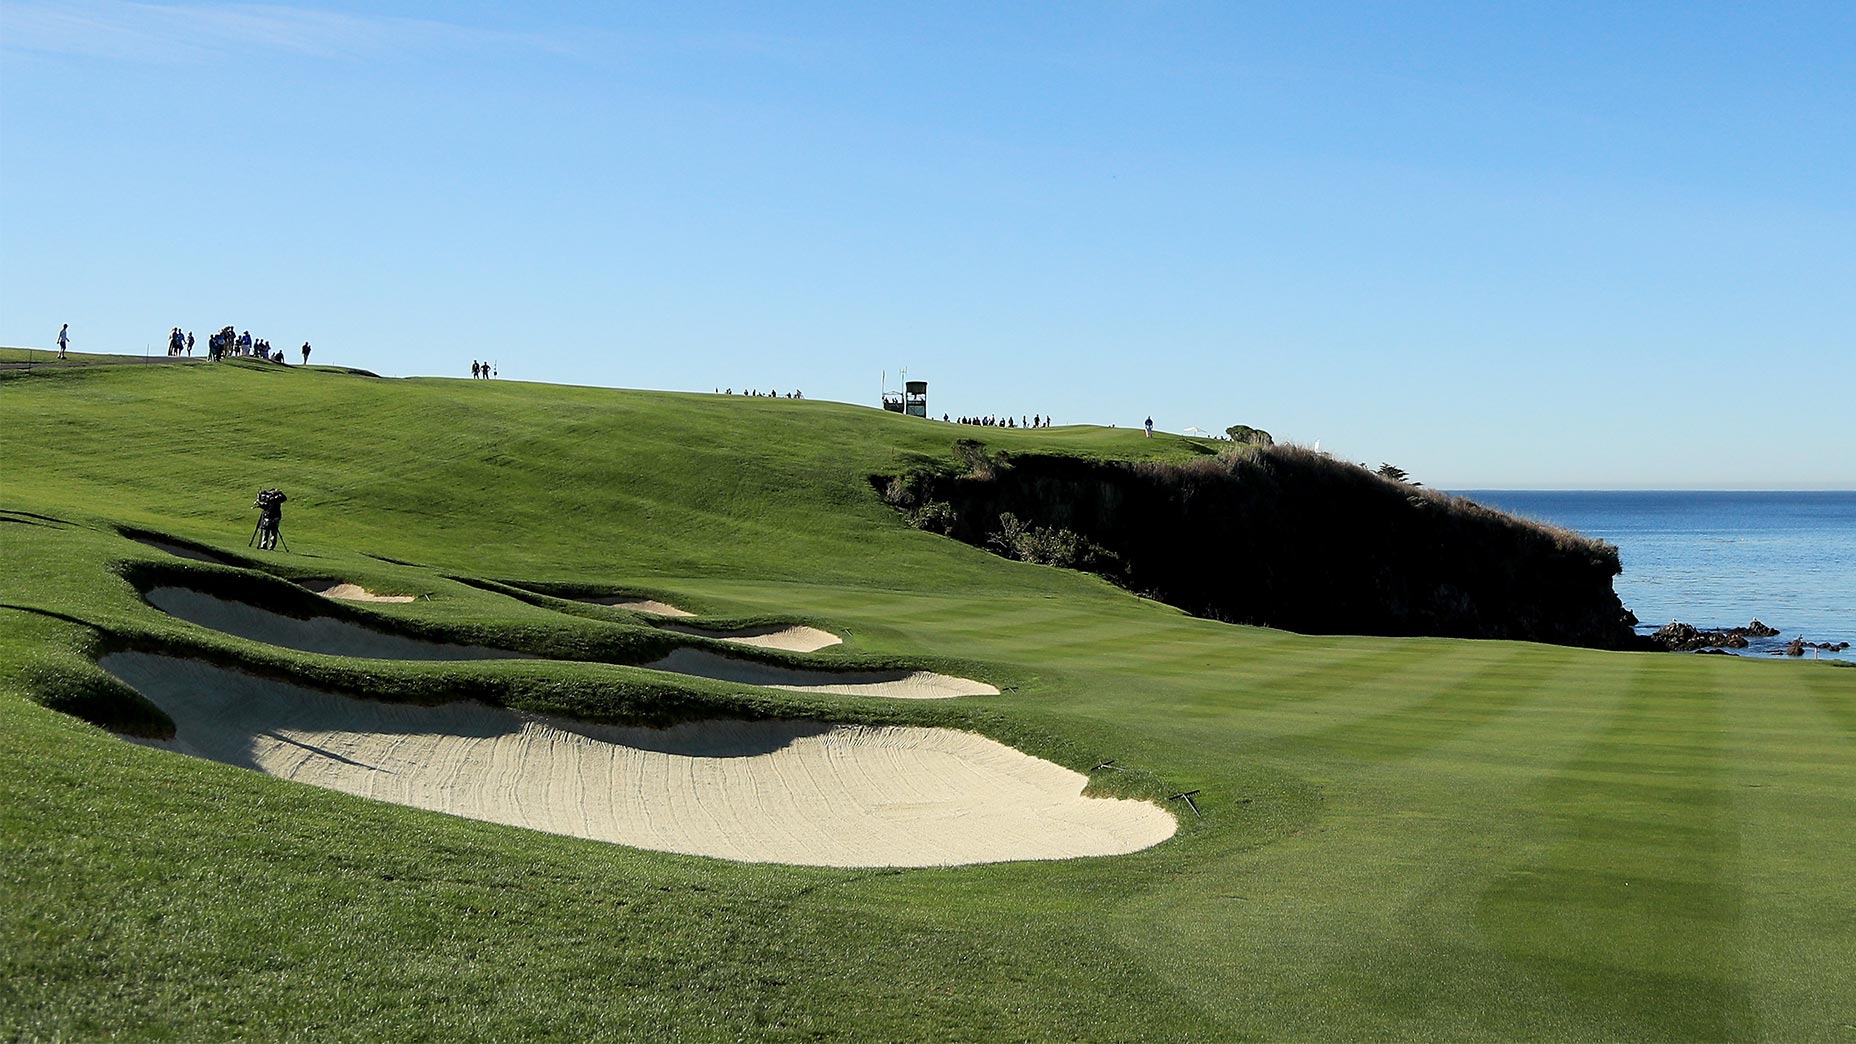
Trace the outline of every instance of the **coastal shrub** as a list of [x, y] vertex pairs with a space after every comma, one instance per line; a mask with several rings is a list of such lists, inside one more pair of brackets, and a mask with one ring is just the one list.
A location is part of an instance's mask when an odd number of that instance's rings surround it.
[[1121, 464], [1127, 471], [1149, 481], [1171, 481], [1181, 478], [1205, 480], [1221, 480], [1231, 477], [1244, 462], [1255, 459], [1256, 447], [1226, 447], [1220, 454], [1177, 462], [1155, 461], [1134, 461]]
[[1226, 434], [1234, 443], [1266, 447], [1274, 445], [1274, 439], [1269, 432], [1246, 425], [1238, 424], [1226, 428]]
[[987, 545], [1001, 555], [1036, 564], [1082, 569], [1095, 569], [1113, 563], [1115, 555], [1070, 529], [1061, 527], [1028, 525], [1011, 512], [1004, 512], [999, 517], [999, 528], [987, 538]]
[[[1221, 446], [1215, 457], [1209, 459], [1216, 461], [1227, 473], [1234, 474], [1237, 467], [1244, 463], [1255, 463], [1263, 448], [1260, 444], [1238, 443], [1229, 443]], [[1199, 464], [1204, 458], [1189, 463]]]
[[912, 474], [895, 476], [889, 479], [882, 489], [884, 500], [892, 506], [906, 511], [915, 507], [918, 497], [920, 480], [918, 476]]
[[907, 516], [908, 524], [915, 528], [944, 535], [952, 533], [956, 520], [956, 516], [951, 504], [944, 501], [930, 501]]
[[1010, 467], [1010, 454], [1004, 451], [989, 452], [983, 442], [969, 438], [957, 439], [953, 446], [954, 456], [965, 477], [978, 480], [989, 480]]
[[987, 546], [999, 554], [1017, 559], [1020, 543], [1028, 529], [1013, 512], [1004, 512], [999, 517], [999, 528], [987, 537]]

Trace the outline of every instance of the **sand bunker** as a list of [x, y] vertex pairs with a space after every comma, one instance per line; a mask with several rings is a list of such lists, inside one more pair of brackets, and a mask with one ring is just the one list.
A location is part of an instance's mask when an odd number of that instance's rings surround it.
[[741, 645], [795, 652], [810, 652], [840, 644], [843, 640], [835, 634], [813, 627], [801, 625], [776, 625], [757, 627], [726, 629], [708, 628], [696, 625], [667, 623], [659, 625], [662, 629], [678, 633], [706, 637]]
[[478, 646], [447, 643], [379, 631], [353, 622], [327, 617], [295, 618], [244, 602], [227, 599], [188, 588], [165, 586], [150, 589], [144, 596], [151, 605], [181, 619], [235, 636], [306, 652], [373, 659], [426, 660], [468, 660], [529, 657], [525, 653]]
[[[323, 616], [299, 619], [252, 604], [182, 587], [163, 586], [150, 589], [144, 596], [151, 605], [178, 618], [231, 635], [306, 652], [369, 659], [424, 660], [428, 661], [533, 658], [532, 654], [480, 646], [442, 642], [378, 630], [359, 623]], [[731, 682], [799, 691], [912, 699], [935, 699], [971, 695], [997, 695], [998, 689], [980, 682], [924, 671], [807, 671], [734, 659], [695, 649], [680, 649], [657, 661], [642, 665], [650, 669]]]
[[417, 598], [413, 595], [386, 595], [374, 593], [355, 584], [332, 580], [308, 580], [298, 582], [305, 589], [335, 599], [353, 601], [396, 603], [410, 603]]
[[[842, 638], [823, 630], [803, 625], [777, 625], [741, 628], [709, 628], [698, 625], [669, 623], [660, 626], [664, 629], [678, 633], [707, 637], [742, 645], [796, 652], [810, 652], [842, 643]], [[573, 599], [586, 603], [620, 608], [655, 615], [678, 618], [693, 618], [695, 614], [665, 602], [628, 595], [598, 596]]]
[[999, 689], [982, 682], [925, 671], [865, 671], [843, 672], [807, 671], [727, 657], [700, 649], [677, 649], [662, 659], [643, 665], [648, 668], [729, 682], [799, 691], [910, 699], [939, 699], [975, 695], [998, 695]]
[[353, 699], [180, 658], [141, 653], [114, 653], [99, 664], [162, 708], [177, 725], [172, 742], [139, 742], [344, 792], [477, 819], [644, 848], [743, 861], [840, 866], [931, 866], [1117, 854], [1144, 849], [1174, 834], [1176, 821], [1150, 802], [1082, 797], [1085, 776], [968, 732], [914, 727], [863, 728], [792, 722], [706, 722], [665, 729], [625, 728], [541, 719], [471, 702], [425, 707]]
[[609, 606], [656, 615], [674, 617], [691, 617], [695, 614], [664, 602], [651, 599], [621, 595], [619, 596], [600, 596], [572, 599], [584, 603]]

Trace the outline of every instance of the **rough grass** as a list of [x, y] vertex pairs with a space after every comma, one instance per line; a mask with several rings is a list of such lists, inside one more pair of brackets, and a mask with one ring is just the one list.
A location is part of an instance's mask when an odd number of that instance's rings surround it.
[[[184, 356], [173, 359], [166, 356], [165, 343], [146, 355], [68, 351], [64, 359], [58, 359], [58, 350], [10, 347], [0, 347], [0, 366], [33, 368], [40, 367], [68, 368], [104, 365], [141, 364], [162, 364], [177, 361], [187, 361], [190, 357]], [[204, 361], [204, 349], [191, 359], [196, 362]]]
[[[1192, 619], [1084, 576], [1007, 561], [908, 526], [871, 491], [865, 476], [947, 456], [966, 429], [820, 402], [636, 393], [461, 380], [380, 381], [312, 370], [187, 366], [0, 373], [0, 633], [0, 1038], [36, 1040], [983, 1039], [1847, 1039], [1856, 938], [1848, 897], [1856, 892], [1856, 673], [1825, 665], [1585, 651], [1514, 643], [1313, 637]], [[65, 712], [134, 714], [92, 659], [117, 643], [149, 643], [412, 700], [465, 695], [592, 716], [720, 711], [958, 724], [1087, 771], [1106, 794], [1198, 791], [1205, 815], [1158, 849], [1119, 858], [918, 871], [847, 871], [731, 864], [561, 838], [354, 799], [134, 746]], [[184, 563], [121, 536], [119, 525], [177, 536], [294, 577], [336, 577], [431, 597], [351, 610], [423, 632], [610, 650], [656, 636], [635, 617], [504, 588], [645, 590], [727, 619], [806, 619], [847, 638], [811, 661], [963, 664], [1015, 688], [1002, 697], [916, 704], [756, 692], [585, 661], [398, 665], [298, 654], [201, 631], [148, 608], [132, 583], [156, 575], [239, 577], [235, 568]], [[1185, 461], [1203, 445], [1096, 428], [984, 432], [993, 449]], [[244, 550], [255, 490], [275, 483], [292, 493], [283, 531], [296, 555], [260, 559]]]
[[1612, 564], [1614, 573], [1620, 568], [1617, 548], [1612, 544], [1545, 521], [1491, 509], [1466, 498], [1432, 488], [1401, 482], [1354, 463], [1341, 460], [1314, 448], [1290, 441], [1256, 449], [1250, 458], [1266, 466], [1273, 463], [1332, 471], [1344, 475], [1354, 483], [1421, 499], [1446, 513], [1488, 524], [1519, 529], [1536, 534], [1561, 551], [1577, 552]]

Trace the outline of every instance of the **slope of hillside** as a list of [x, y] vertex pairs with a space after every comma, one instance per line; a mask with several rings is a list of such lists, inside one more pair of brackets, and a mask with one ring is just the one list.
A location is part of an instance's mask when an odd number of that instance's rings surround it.
[[[221, 365], [0, 373], [0, 982], [0, 1037], [30, 1039], [621, 1039], [1840, 1038], [1856, 995], [1838, 969], [1856, 962], [1847, 896], [1856, 893], [1856, 670], [1463, 640], [1313, 637], [1192, 618], [1079, 573], [1017, 563], [906, 525], [867, 482], [949, 454], [948, 427], [843, 405], [449, 380], [388, 381], [326, 371]], [[605, 844], [384, 804], [129, 743], [84, 719], [159, 734], [164, 720], [95, 665], [110, 651], [156, 652], [394, 702], [482, 700], [523, 712], [616, 723], [742, 716], [970, 730], [1090, 777], [1090, 793], [1162, 802], [1181, 823], [1172, 840], [1123, 856], [921, 869], [746, 864]], [[327, 610], [437, 640], [524, 650], [535, 659], [416, 664], [305, 653], [195, 627], [142, 599], [156, 582], [294, 598], [251, 566], [287, 580], [338, 580], [417, 599]], [[678, 605], [712, 628], [804, 623], [845, 639], [819, 651], [743, 650], [771, 664], [936, 670], [993, 683], [1001, 695], [900, 701], [739, 685], [641, 669], [672, 643], [710, 641], [658, 628], [649, 616], [553, 595], [626, 595]], [[986, 433], [1011, 451], [1188, 461], [1193, 444], [1096, 429]], [[285, 487], [287, 556], [246, 551], [254, 492]], [[191, 561], [124, 535], [132, 533], [223, 560]]]

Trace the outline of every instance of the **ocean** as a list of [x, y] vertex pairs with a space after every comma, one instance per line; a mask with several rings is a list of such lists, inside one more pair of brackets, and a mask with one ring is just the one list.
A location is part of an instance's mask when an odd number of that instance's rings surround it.
[[[1621, 599], [1640, 619], [1639, 631], [1647, 634], [1675, 618], [1703, 628], [1741, 626], [1756, 618], [1782, 631], [1780, 638], [1755, 641], [1748, 654], [1762, 655], [1798, 636], [1808, 641], [1856, 641], [1856, 491], [1802, 492], [1562, 491], [1472, 490], [1455, 493], [1489, 507], [1556, 524], [1617, 545], [1624, 569], [1613, 585]], [[1835, 656], [1856, 660], [1856, 647]]]

